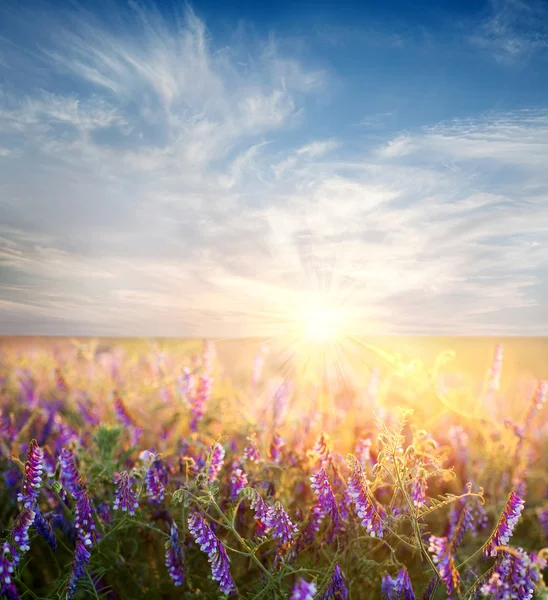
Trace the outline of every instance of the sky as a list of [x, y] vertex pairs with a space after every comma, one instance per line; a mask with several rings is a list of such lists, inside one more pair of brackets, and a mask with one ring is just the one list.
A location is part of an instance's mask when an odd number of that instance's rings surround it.
[[98, 2], [4, 0], [0, 25], [0, 334], [12, 335], [238, 337], [270, 334], [304, 314], [335, 314], [354, 334], [548, 335], [548, 4], [542, 0], [360, 1], [275, 2]]

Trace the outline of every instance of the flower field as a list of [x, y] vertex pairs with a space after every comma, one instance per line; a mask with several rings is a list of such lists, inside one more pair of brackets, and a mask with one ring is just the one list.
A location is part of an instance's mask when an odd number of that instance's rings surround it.
[[328, 369], [326, 349], [312, 370], [310, 358], [255, 341], [241, 347], [209, 341], [133, 345], [122, 341], [73, 343], [22, 346], [6, 343], [0, 346], [0, 591], [8, 599], [106, 598], [111, 599], [166, 598], [322, 599], [510, 599], [547, 598], [548, 520], [548, 413], [547, 348], [531, 352], [536, 365], [526, 372], [507, 362], [506, 343], [490, 343], [486, 351], [437, 351], [418, 361], [411, 351], [365, 344], [337, 369]]

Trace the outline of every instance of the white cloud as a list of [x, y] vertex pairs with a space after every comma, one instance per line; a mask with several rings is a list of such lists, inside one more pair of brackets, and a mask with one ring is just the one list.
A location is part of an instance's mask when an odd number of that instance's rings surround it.
[[327, 290], [332, 302], [346, 311], [358, 332], [548, 332], [548, 319], [538, 322], [539, 308], [546, 299], [548, 225], [548, 113], [541, 111], [498, 114], [402, 133], [372, 149], [329, 137], [318, 138], [297, 128], [306, 121], [307, 97], [321, 93], [329, 75], [282, 54], [272, 41], [245, 54], [236, 46], [216, 50], [203, 23], [193, 14], [172, 25], [138, 9], [132, 29], [115, 33], [90, 18], [74, 20], [71, 29], [58, 29], [43, 51], [51, 69], [76, 82], [68, 95], [52, 84], [52, 89], [4, 93], [0, 107], [0, 130], [8, 140], [6, 160], [0, 160], [3, 280], [0, 288], [6, 331], [57, 327], [69, 335], [77, 325], [102, 333], [206, 335], [254, 334], [293, 317], [316, 289]]

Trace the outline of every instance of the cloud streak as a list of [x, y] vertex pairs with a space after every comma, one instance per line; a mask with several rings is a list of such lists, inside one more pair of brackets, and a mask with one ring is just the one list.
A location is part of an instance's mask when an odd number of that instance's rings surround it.
[[[496, 113], [409, 130], [382, 140], [318, 134], [307, 120], [309, 108], [329, 86], [330, 72], [281, 52], [273, 40], [217, 47], [204, 24], [191, 10], [168, 23], [154, 11], [132, 2], [127, 25], [116, 30], [86, 12], [70, 13], [70, 27], [57, 21], [50, 38], [41, 40], [36, 60], [48, 65], [49, 86], [4, 87], [0, 104], [0, 133], [5, 141], [0, 152], [0, 248], [2, 332], [113, 335], [257, 335], [279, 331], [319, 293], [344, 310], [355, 333], [504, 333], [547, 334], [548, 243], [548, 112], [543, 110]], [[0, 49], [4, 64], [13, 55]]]

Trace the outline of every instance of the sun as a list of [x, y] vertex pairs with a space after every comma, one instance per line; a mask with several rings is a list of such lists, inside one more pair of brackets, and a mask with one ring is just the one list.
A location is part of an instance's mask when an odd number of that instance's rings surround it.
[[310, 343], [327, 344], [335, 342], [338, 334], [337, 326], [333, 317], [328, 311], [313, 311], [305, 317], [303, 325], [303, 336], [305, 340]]

